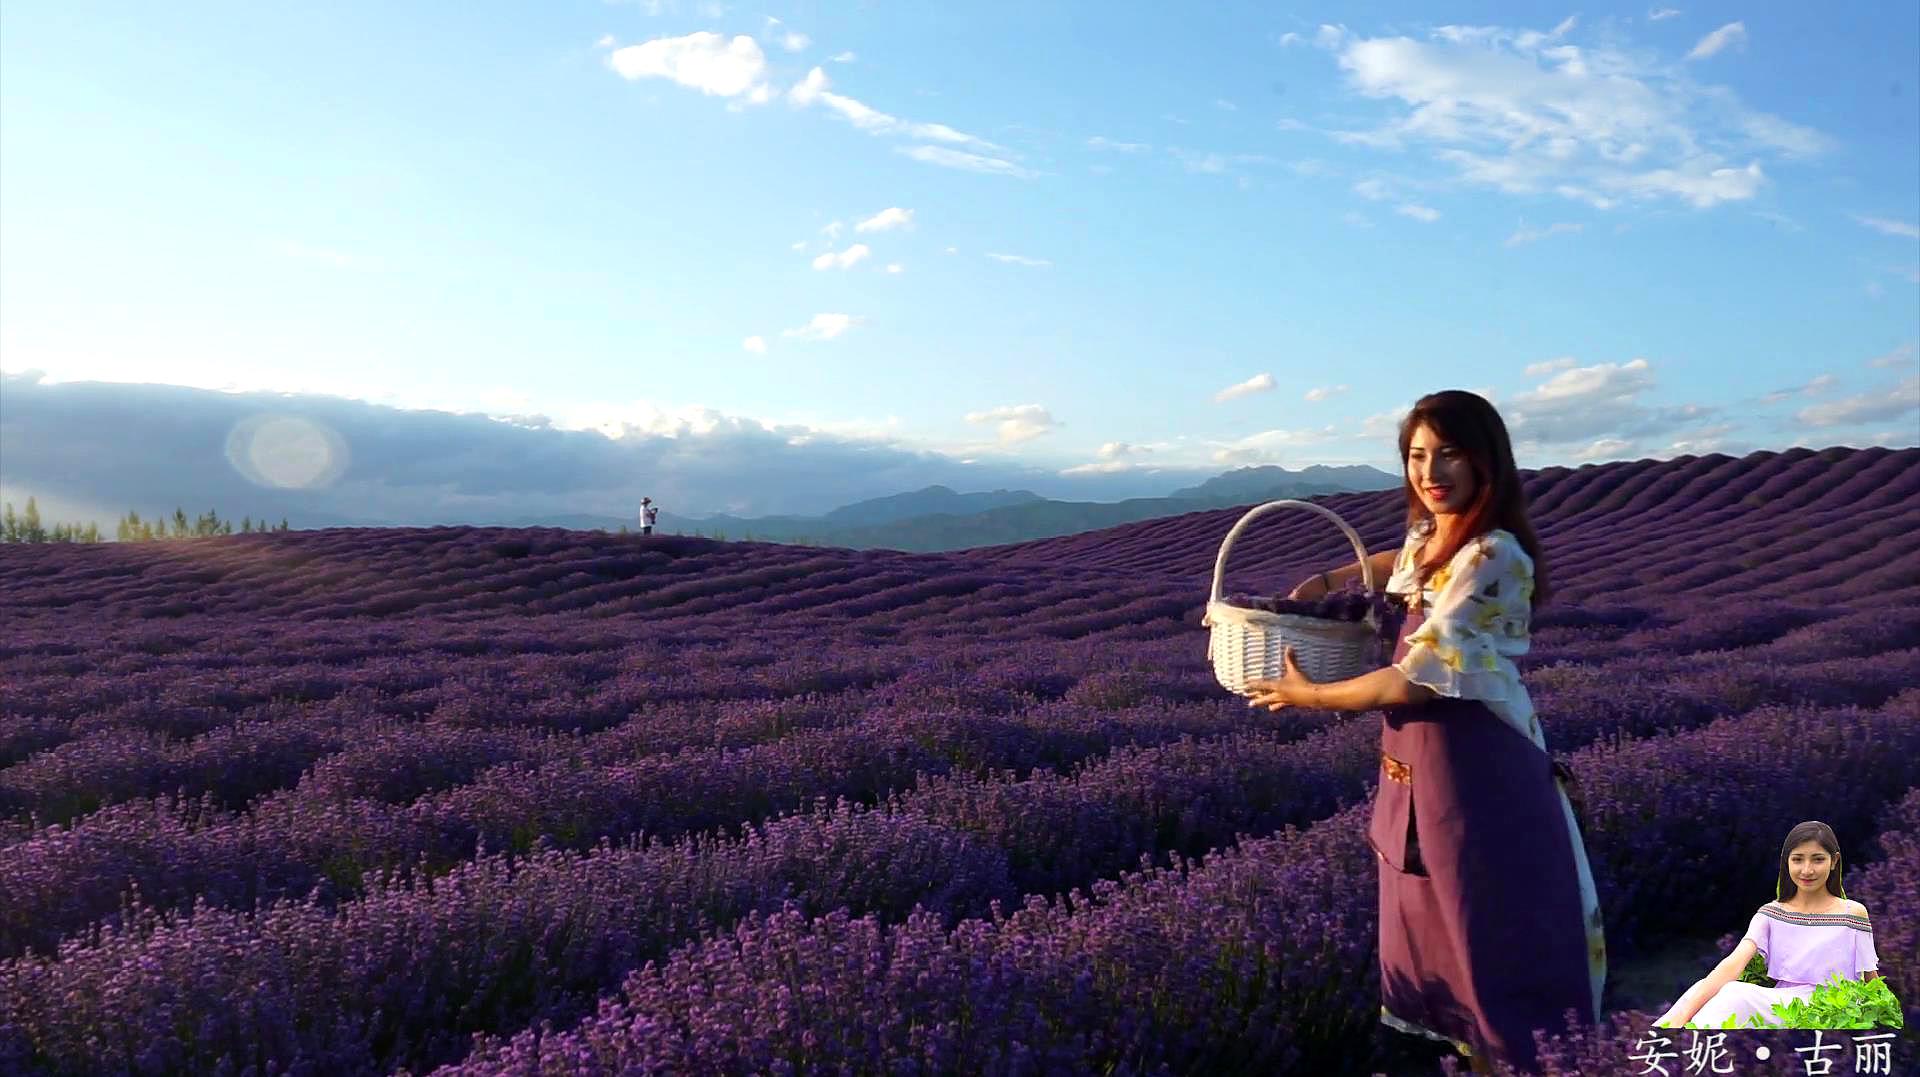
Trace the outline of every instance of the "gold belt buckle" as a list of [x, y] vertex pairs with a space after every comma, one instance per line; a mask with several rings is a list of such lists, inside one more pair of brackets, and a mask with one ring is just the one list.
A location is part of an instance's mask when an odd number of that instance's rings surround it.
[[1381, 756], [1382, 763], [1388, 777], [1392, 780], [1411, 786], [1411, 766], [1393, 758], [1382, 750]]

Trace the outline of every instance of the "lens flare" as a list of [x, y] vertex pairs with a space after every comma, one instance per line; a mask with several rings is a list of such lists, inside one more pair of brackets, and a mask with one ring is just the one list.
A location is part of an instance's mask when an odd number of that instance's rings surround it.
[[305, 417], [262, 414], [247, 417], [234, 425], [227, 438], [224, 452], [230, 464], [248, 480], [260, 486], [281, 489], [319, 489], [332, 485], [347, 469], [349, 454], [345, 440], [330, 427]]

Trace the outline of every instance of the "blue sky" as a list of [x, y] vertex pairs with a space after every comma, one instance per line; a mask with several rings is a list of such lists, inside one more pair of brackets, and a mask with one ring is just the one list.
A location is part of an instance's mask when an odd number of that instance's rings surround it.
[[87, 380], [334, 395], [386, 406], [468, 411], [682, 447], [769, 428], [794, 453], [826, 441], [1014, 467], [1061, 478], [1207, 474], [1246, 464], [1368, 463], [1393, 470], [1392, 422], [1424, 391], [1471, 387], [1501, 406], [1526, 467], [1792, 446], [1920, 444], [1920, 25], [1910, 4], [1545, 7], [1512, 5], [772, 4], [629, 2], [168, 6], [8, 0], [0, 25], [0, 370], [47, 385]]

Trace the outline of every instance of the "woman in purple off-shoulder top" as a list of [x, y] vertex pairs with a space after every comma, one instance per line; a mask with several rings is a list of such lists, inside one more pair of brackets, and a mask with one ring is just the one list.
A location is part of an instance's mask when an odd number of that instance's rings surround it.
[[[1838, 838], [1826, 823], [1811, 819], [1794, 826], [1782, 847], [1776, 890], [1778, 899], [1759, 908], [1740, 943], [1711, 973], [1691, 986], [1655, 1024], [1662, 1027], [1679, 1027], [1691, 1023], [1704, 1028], [1720, 1028], [1731, 1015], [1737, 1028], [1779, 1026], [1775, 1005], [1788, 1006], [1793, 999], [1809, 1000], [1815, 989], [1836, 973], [1848, 980], [1869, 981], [1878, 977], [1878, 960], [1866, 906], [1844, 896]], [[1777, 982], [1771, 988], [1738, 980], [1756, 952], [1764, 957], [1768, 976]]]

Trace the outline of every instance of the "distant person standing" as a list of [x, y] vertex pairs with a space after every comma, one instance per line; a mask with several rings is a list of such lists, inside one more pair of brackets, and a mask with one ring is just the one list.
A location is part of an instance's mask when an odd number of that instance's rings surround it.
[[641, 515], [642, 535], [650, 535], [657, 517], [658, 509], [651, 502], [650, 498], [643, 496]]

